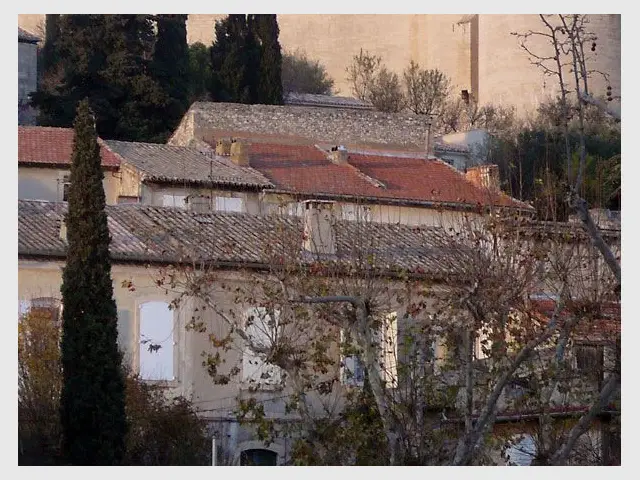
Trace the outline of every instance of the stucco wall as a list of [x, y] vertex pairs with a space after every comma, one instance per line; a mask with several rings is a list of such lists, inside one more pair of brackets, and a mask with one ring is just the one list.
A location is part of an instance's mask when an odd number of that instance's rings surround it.
[[[65, 175], [69, 175], [69, 170], [53, 168], [23, 167], [19, 167], [18, 172], [18, 199], [25, 199], [55, 201], [62, 201], [62, 180]], [[111, 171], [105, 171], [103, 183], [107, 204], [115, 204], [117, 200], [119, 180]]]

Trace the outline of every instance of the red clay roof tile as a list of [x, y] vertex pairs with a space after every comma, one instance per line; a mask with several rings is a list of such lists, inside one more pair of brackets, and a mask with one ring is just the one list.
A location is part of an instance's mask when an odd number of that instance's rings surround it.
[[[471, 183], [463, 174], [441, 161], [403, 156], [349, 153], [348, 165], [337, 165], [329, 161], [326, 153], [313, 145], [302, 145], [255, 142], [250, 145], [250, 164], [281, 188], [307, 194], [347, 195], [439, 203], [454, 203], [472, 205], [491, 205], [521, 208], [530, 208], [525, 204], [502, 193], [492, 193]], [[377, 181], [384, 186], [376, 186]]]
[[[69, 128], [45, 127], [33, 126], [18, 126], [18, 164], [47, 165], [70, 165], [73, 146], [74, 129]], [[99, 140], [103, 167], [117, 167], [121, 164], [119, 157], [115, 154]]]

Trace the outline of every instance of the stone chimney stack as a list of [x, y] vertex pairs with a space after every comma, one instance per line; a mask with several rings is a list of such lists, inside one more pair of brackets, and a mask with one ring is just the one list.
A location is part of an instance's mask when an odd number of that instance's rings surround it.
[[427, 124], [427, 129], [425, 143], [425, 147], [426, 159], [429, 160], [435, 159], [434, 140], [434, 116], [429, 114]]
[[465, 175], [466, 178], [477, 186], [488, 189], [491, 191], [500, 191], [500, 180], [499, 169], [497, 165], [490, 164], [488, 165], [480, 165], [467, 168]]
[[66, 223], [64, 219], [61, 220], [59, 235], [60, 239], [64, 240], [63, 241], [67, 242], [67, 230]]
[[313, 200], [304, 202], [304, 230], [303, 249], [308, 252], [318, 255], [334, 255], [336, 252], [336, 246], [333, 219], [333, 202]]
[[221, 138], [216, 140], [215, 147], [215, 151], [216, 155], [225, 156], [229, 156], [231, 153], [231, 140], [229, 139]]
[[329, 159], [332, 163], [340, 165], [348, 163], [348, 152], [345, 146], [339, 145], [331, 148], [329, 155]]
[[239, 166], [250, 166], [249, 161], [248, 149], [248, 145], [243, 141], [236, 139], [231, 139], [230, 149], [231, 161], [235, 164]]

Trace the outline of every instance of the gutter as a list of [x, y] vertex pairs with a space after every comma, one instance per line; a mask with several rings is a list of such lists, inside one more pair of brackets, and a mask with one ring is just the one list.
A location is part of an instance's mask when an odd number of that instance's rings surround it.
[[[297, 198], [312, 198], [334, 200], [352, 200], [356, 203], [364, 201], [375, 204], [406, 206], [421, 206], [435, 209], [444, 208], [452, 210], [471, 211], [478, 211], [478, 205], [474, 204], [458, 202], [445, 202], [418, 200], [414, 199], [395, 198], [391, 197], [389, 198], [341, 194], [315, 193], [309, 193], [299, 192], [283, 189], [275, 188], [264, 193], [284, 194], [291, 195]], [[484, 210], [489, 211], [492, 209], [501, 209], [519, 211], [531, 214], [535, 213], [533, 207], [528, 208], [504, 205], [498, 205], [494, 206], [480, 206]]]

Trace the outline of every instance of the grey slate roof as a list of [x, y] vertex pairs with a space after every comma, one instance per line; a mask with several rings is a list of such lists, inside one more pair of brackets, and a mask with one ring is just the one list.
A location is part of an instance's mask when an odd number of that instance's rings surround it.
[[38, 37], [34, 35], [19, 27], [18, 28], [18, 42], [27, 43], [34, 43], [32, 44], [38, 43], [41, 39]]
[[338, 96], [304, 93], [290, 92], [284, 96], [284, 104], [288, 105], [342, 108], [366, 110], [373, 110], [373, 104], [355, 98]]
[[179, 184], [185, 183], [194, 184], [202, 184], [229, 185], [250, 188], [268, 188], [274, 185], [258, 171], [250, 167], [240, 167], [231, 162], [230, 158], [215, 155], [212, 150], [206, 153], [195, 147], [178, 146], [135, 142], [125, 142], [105, 139], [104, 143], [124, 161], [142, 172], [143, 181]]
[[[151, 262], [166, 263], [184, 260], [195, 260], [234, 266], [264, 265], [272, 261], [279, 247], [285, 251], [301, 251], [303, 234], [302, 218], [290, 216], [261, 216], [239, 213], [216, 213], [200, 214], [177, 208], [127, 204], [106, 206], [112, 240], [110, 250], [114, 262]], [[374, 258], [377, 267], [386, 270], [403, 269], [433, 276], [446, 275], [451, 272], [446, 249], [440, 248], [444, 233], [437, 227], [416, 227], [388, 224], [360, 224], [355, 222], [339, 221], [336, 227], [337, 259], [352, 259], [356, 255], [367, 259]], [[25, 200], [18, 200], [18, 257], [64, 258], [67, 243], [59, 237], [60, 226], [67, 208], [66, 203]]]

